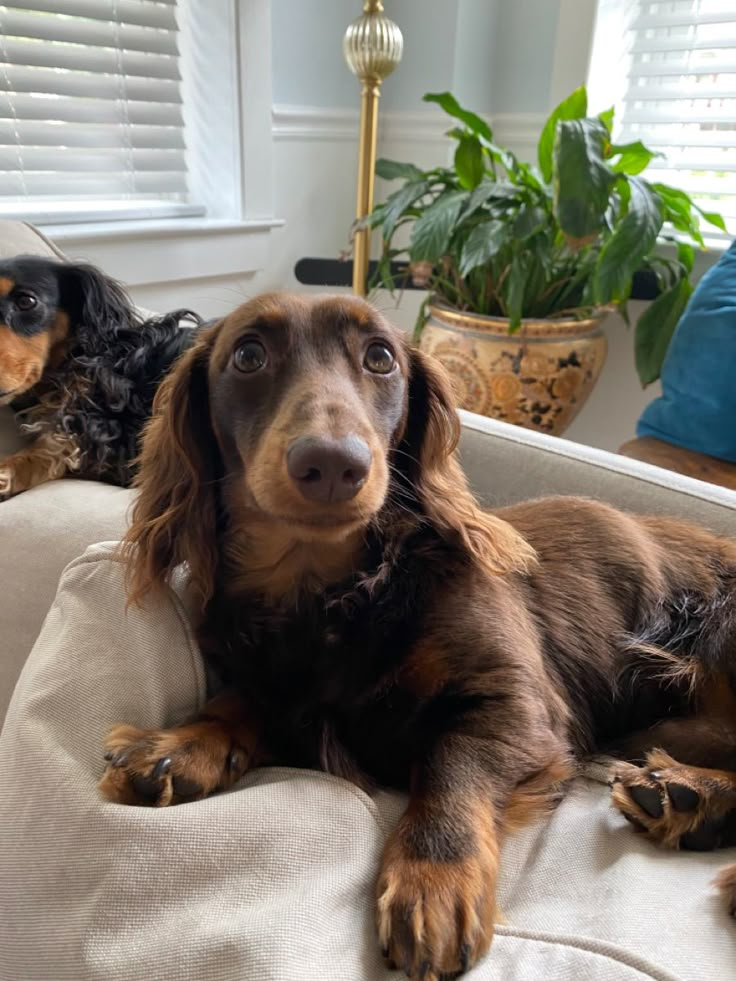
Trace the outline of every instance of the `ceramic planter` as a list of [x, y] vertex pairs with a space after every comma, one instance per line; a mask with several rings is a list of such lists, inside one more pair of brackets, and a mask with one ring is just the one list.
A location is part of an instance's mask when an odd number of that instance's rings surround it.
[[600, 326], [605, 314], [583, 320], [523, 320], [519, 331], [511, 336], [505, 319], [454, 311], [439, 304], [430, 304], [429, 318], [421, 333], [419, 348], [439, 359], [453, 379], [459, 407], [528, 428], [557, 435], [562, 434], [579, 412], [597, 381], [606, 358], [607, 342]]

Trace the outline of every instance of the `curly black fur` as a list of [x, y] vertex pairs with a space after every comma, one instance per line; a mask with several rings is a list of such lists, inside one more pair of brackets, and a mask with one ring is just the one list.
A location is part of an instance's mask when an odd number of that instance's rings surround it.
[[[22, 284], [24, 289], [46, 292], [45, 316], [49, 324], [59, 311], [69, 316], [69, 338], [62, 361], [47, 368], [39, 383], [12, 404], [23, 431], [36, 436], [51, 432], [73, 437], [80, 449], [79, 476], [125, 486], [131, 484], [141, 431], [150, 414], [153, 399], [160, 380], [179, 355], [190, 345], [203, 319], [190, 310], [178, 309], [160, 317], [143, 320], [123, 287], [91, 265], [61, 262], [37, 257], [22, 257], [0, 263], [0, 275]], [[49, 278], [54, 278], [58, 299], [54, 304]], [[189, 321], [196, 329], [179, 326], [181, 321]]]

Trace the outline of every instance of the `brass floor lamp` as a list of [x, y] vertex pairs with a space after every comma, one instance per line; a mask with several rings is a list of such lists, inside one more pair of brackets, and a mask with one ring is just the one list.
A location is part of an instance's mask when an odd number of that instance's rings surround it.
[[[378, 111], [378, 104], [382, 82], [400, 62], [403, 49], [403, 38], [399, 27], [383, 14], [383, 0], [365, 0], [362, 15], [348, 27], [343, 43], [344, 56], [350, 69], [361, 81], [361, 103], [356, 218], [361, 219], [370, 213], [373, 207]], [[365, 296], [370, 250], [371, 231], [367, 228], [355, 232], [353, 256], [353, 290], [356, 295]]]

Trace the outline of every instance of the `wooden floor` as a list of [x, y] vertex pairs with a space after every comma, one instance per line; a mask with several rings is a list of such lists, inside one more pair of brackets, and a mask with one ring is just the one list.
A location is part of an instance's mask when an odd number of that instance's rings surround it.
[[619, 454], [707, 482], [736, 490], [736, 464], [720, 460], [702, 453], [678, 447], [651, 437], [641, 437], [630, 441], [621, 446]]

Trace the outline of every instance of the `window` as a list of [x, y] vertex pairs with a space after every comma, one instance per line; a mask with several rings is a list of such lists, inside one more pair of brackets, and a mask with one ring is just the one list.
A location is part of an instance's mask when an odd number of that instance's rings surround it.
[[178, 0], [17, 0], [0, 6], [0, 215], [30, 217], [40, 223], [172, 217], [205, 213], [191, 200], [186, 147]]
[[[722, 213], [731, 233], [736, 235], [736, 0], [600, 0], [591, 63], [590, 93], [592, 106], [600, 108], [615, 101], [617, 121], [616, 137], [621, 142], [640, 140], [664, 157], [651, 163], [646, 177], [673, 184], [689, 192], [704, 209]], [[719, 236], [717, 229], [704, 225], [703, 231], [711, 239]]]

